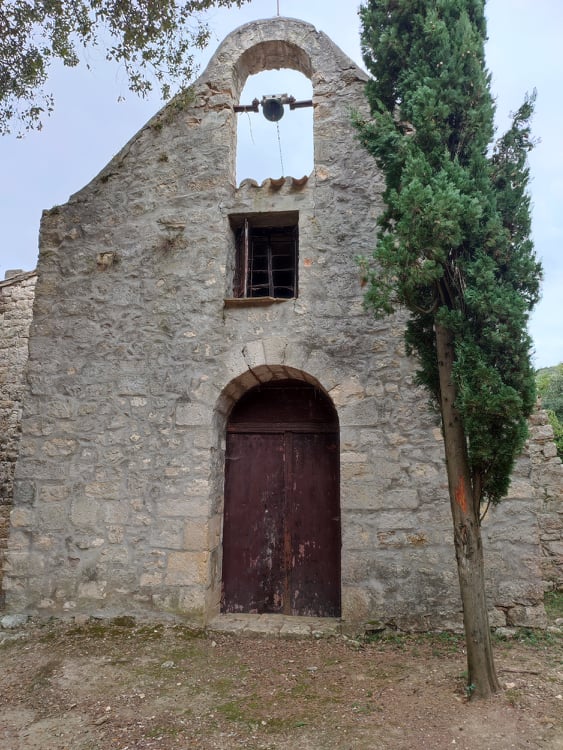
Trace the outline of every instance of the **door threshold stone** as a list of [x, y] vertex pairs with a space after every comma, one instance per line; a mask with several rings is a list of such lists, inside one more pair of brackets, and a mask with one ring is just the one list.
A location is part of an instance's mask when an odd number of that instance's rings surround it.
[[342, 630], [342, 624], [340, 618], [325, 618], [292, 616], [272, 614], [240, 614], [220, 614], [209, 623], [208, 628], [209, 632], [216, 632], [231, 633], [239, 635], [265, 635], [276, 637], [317, 638], [317, 639], [340, 635]]

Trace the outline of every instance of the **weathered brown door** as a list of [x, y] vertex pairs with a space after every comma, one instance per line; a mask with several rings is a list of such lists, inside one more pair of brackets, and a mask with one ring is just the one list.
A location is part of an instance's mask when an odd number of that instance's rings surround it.
[[340, 549], [339, 448], [337, 416], [329, 399], [313, 386], [297, 381], [277, 381], [254, 389], [241, 399], [232, 412], [227, 431], [223, 549], [223, 612], [285, 613], [295, 615], [340, 616]]

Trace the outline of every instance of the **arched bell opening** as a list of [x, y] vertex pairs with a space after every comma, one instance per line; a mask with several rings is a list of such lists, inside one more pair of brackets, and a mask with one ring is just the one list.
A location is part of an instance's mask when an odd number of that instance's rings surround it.
[[263, 383], [246, 392], [234, 406], [227, 420], [226, 433], [221, 612], [272, 613], [301, 616], [340, 617], [340, 554], [339, 437], [338, 417], [331, 401], [322, 390], [302, 380], [285, 379]]
[[240, 112], [237, 116], [237, 141], [236, 184], [248, 178], [256, 180], [259, 184], [268, 178], [290, 177], [300, 178], [312, 174], [314, 165], [313, 106], [294, 106], [312, 101], [313, 89], [311, 81], [303, 73], [289, 69], [266, 71], [249, 76], [239, 99], [240, 103], [250, 106], [255, 102], [256, 111]]

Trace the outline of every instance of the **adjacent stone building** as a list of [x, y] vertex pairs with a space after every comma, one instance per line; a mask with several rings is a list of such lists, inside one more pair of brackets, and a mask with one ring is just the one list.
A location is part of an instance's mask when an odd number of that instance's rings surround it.
[[24, 370], [28, 356], [28, 343], [36, 278], [36, 272], [25, 273], [19, 270], [7, 271], [5, 280], [0, 282], [0, 607], [4, 601], [1, 583], [8, 538], [10, 513], [12, 502], [14, 473], [18, 451], [21, 426], [22, 402], [24, 387]]
[[[459, 627], [461, 617], [440, 428], [421, 391], [413, 385], [414, 363], [404, 355], [402, 315], [377, 322], [364, 312], [355, 257], [372, 247], [383, 186], [380, 174], [355, 138], [350, 114], [364, 109], [365, 74], [323, 34], [300, 21], [278, 18], [241, 26], [222, 43], [203, 75], [148, 123], [86, 188], [43, 216], [22, 428], [4, 585], [9, 609], [49, 615], [67, 613], [175, 613], [204, 625], [224, 612], [275, 612], [340, 616], [351, 629], [376, 620], [407, 628]], [[492, 624], [543, 625], [544, 559], [557, 544], [557, 511], [561, 498], [561, 467], [547, 443], [535, 442], [518, 464], [509, 500], [487, 515], [486, 530]], [[247, 76], [270, 68], [294, 68], [312, 79], [314, 118], [314, 170], [310, 175], [235, 184], [236, 107]], [[547, 489], [542, 485], [542, 465], [548, 463], [553, 480]]]

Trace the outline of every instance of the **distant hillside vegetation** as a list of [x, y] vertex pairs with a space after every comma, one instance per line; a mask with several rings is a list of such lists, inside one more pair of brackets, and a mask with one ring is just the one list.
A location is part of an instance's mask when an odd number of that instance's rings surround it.
[[550, 422], [553, 428], [559, 457], [563, 460], [563, 362], [551, 367], [539, 369], [536, 373], [536, 381], [537, 389], [542, 401], [543, 408], [547, 411]]

